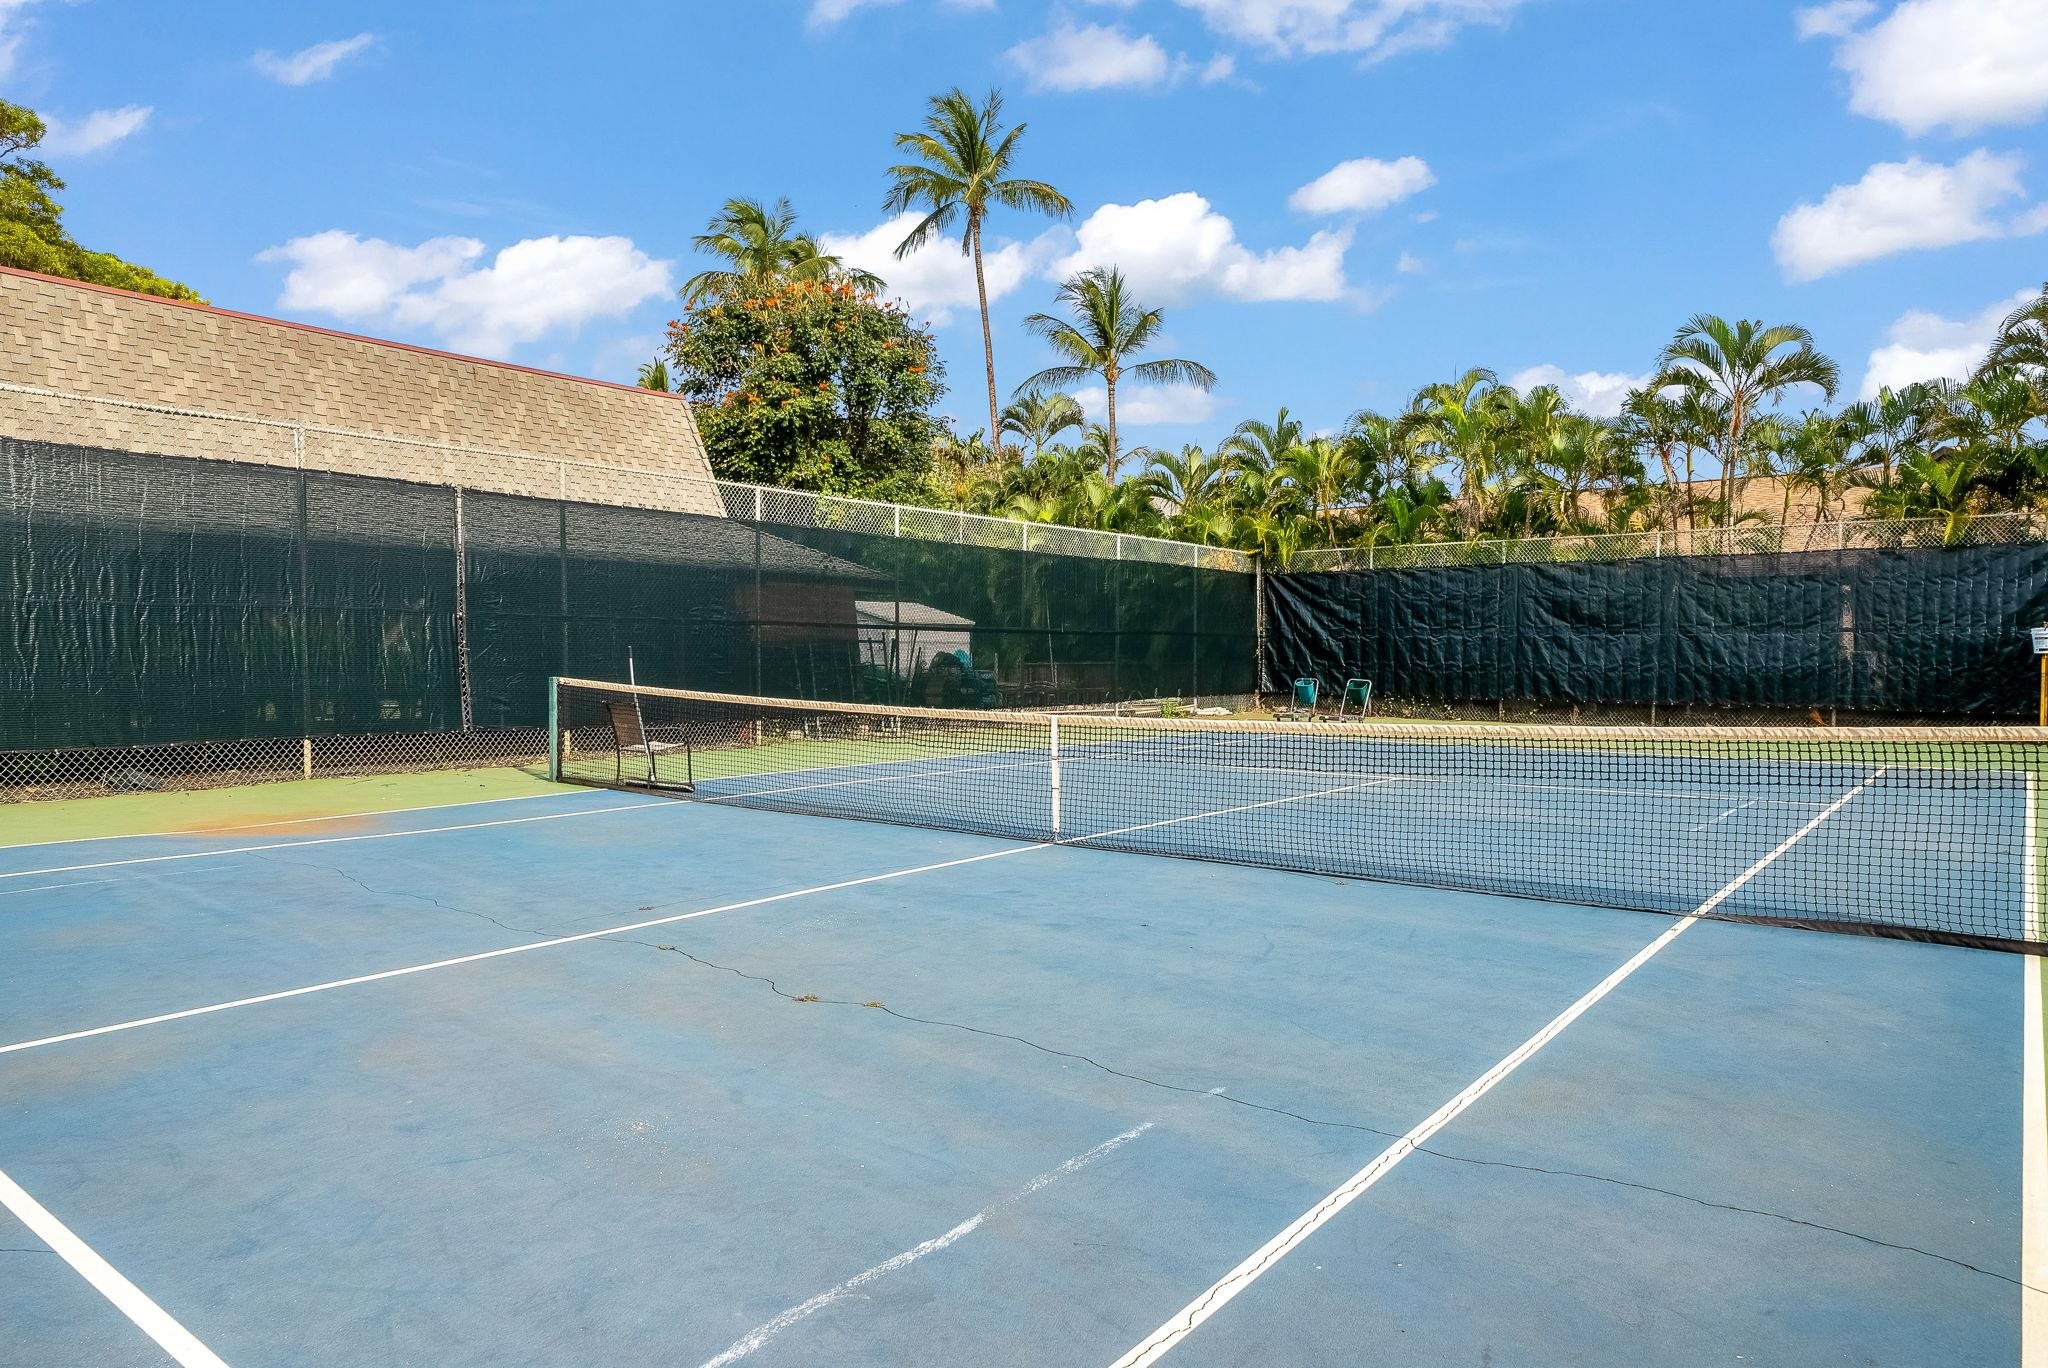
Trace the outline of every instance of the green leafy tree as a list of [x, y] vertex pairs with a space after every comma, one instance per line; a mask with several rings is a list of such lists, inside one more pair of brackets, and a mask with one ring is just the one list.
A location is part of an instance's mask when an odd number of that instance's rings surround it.
[[1024, 382], [1020, 390], [1036, 387], [1064, 388], [1092, 376], [1102, 377], [1106, 392], [1104, 474], [1114, 484], [1120, 460], [1117, 436], [1117, 389], [1120, 382], [1183, 383], [1208, 391], [1217, 382], [1214, 373], [1197, 362], [1180, 358], [1130, 361], [1155, 341], [1164, 324], [1163, 311], [1143, 308], [1130, 296], [1122, 272], [1112, 267], [1087, 270], [1064, 282], [1055, 297], [1070, 310], [1070, 320], [1040, 313], [1025, 318], [1025, 327], [1045, 340], [1066, 363], [1046, 368]]
[[928, 489], [935, 445], [944, 432], [932, 410], [944, 392], [943, 369], [932, 335], [909, 321], [902, 311], [844, 283], [795, 279], [761, 293], [726, 297], [671, 324], [668, 353], [677, 391], [691, 399], [713, 469], [724, 478], [875, 497], [919, 496]]
[[641, 366], [637, 373], [635, 383], [637, 387], [660, 392], [671, 392], [673, 388], [667, 364], [664, 360], [656, 359]]
[[753, 199], [729, 198], [708, 223], [706, 232], [692, 238], [696, 250], [726, 262], [724, 267], [700, 272], [684, 283], [682, 299], [693, 306], [731, 295], [763, 292], [786, 280], [842, 282], [871, 293], [884, 287], [880, 278], [869, 271], [846, 267], [839, 257], [823, 252], [813, 238], [795, 231], [796, 216], [787, 198], [779, 199], [771, 208]]
[[959, 224], [963, 252], [972, 256], [983, 335], [990, 432], [1001, 432], [983, 256], [983, 231], [990, 206], [1066, 218], [1072, 214], [1071, 202], [1049, 183], [1011, 176], [1017, 146], [1028, 125], [1003, 128], [1001, 93], [992, 89], [979, 106], [957, 87], [930, 100], [922, 131], [896, 135], [896, 147], [915, 159], [888, 168], [891, 185], [885, 197], [885, 211], [895, 213], [922, 208], [926, 213], [894, 251], [898, 260]]
[[192, 288], [110, 254], [85, 249], [65, 232], [55, 193], [67, 187], [46, 163], [32, 156], [47, 133], [45, 123], [28, 108], [0, 100], [0, 265], [191, 302], [205, 302]]
[[1731, 517], [1740, 500], [1744, 436], [1758, 409], [1798, 385], [1812, 385], [1832, 400], [1839, 382], [1839, 368], [1833, 360], [1817, 350], [1807, 329], [1791, 324], [1768, 326], [1754, 319], [1732, 322], [1715, 315], [1699, 314], [1682, 326], [1660, 356], [1656, 388], [1678, 386], [1720, 403], [1726, 410], [1726, 424], [1719, 446], [1724, 517]]

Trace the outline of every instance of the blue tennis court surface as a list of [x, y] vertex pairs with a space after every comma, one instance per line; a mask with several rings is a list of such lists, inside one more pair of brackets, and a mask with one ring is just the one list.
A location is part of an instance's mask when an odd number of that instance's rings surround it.
[[[2021, 1271], [2040, 1159], [2039, 960], [2014, 955], [1628, 911], [590, 790], [527, 799], [205, 835], [117, 838], [0, 851], [0, 1365], [881, 1365], [2014, 1364], [2039, 1351]], [[1497, 834], [1498, 874], [1530, 840], [1582, 849], [1589, 874], [1626, 870], [1646, 820], [1698, 856], [1636, 865], [1690, 906], [1831, 881], [1903, 904], [1946, 895], [1929, 858], [1884, 844], [1928, 840], [1975, 899], [2029, 915], [2026, 847], [1895, 826], [1880, 784], [1829, 813], [1859, 774], [1738, 807], [1692, 766], [1693, 784], [1634, 807], [1613, 794], [1493, 794], [1529, 831]], [[1082, 782], [1065, 795], [1068, 833], [1150, 826], [1160, 851], [1197, 823], [1177, 807], [1092, 806]], [[1427, 812], [1396, 780], [1345, 792], [1392, 832], [1375, 857], [1425, 849]], [[886, 769], [814, 778], [821, 808], [888, 785]], [[1264, 840], [1315, 843], [1317, 824], [1271, 810]], [[2027, 793], [1978, 795], [2024, 827]], [[986, 779], [961, 774], [960, 804], [987, 803]], [[706, 782], [727, 800], [761, 779]]]

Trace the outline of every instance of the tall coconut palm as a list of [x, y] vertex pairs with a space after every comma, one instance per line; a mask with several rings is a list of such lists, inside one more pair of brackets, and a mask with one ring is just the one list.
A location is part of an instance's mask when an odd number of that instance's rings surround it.
[[1046, 447], [1062, 432], [1084, 427], [1084, 415], [1080, 406], [1071, 396], [1034, 389], [1014, 399], [1000, 414], [1000, 432], [1021, 436], [1030, 442], [1033, 462], [1041, 458]]
[[1020, 390], [1038, 386], [1062, 388], [1099, 375], [1105, 384], [1106, 449], [1104, 457], [1105, 476], [1114, 484], [1120, 459], [1117, 435], [1117, 388], [1120, 381], [1187, 384], [1206, 391], [1217, 382], [1214, 373], [1197, 362], [1178, 358], [1131, 362], [1130, 358], [1154, 342], [1163, 326], [1163, 311], [1141, 307], [1129, 294], [1122, 272], [1113, 267], [1088, 269], [1060, 285], [1055, 298], [1069, 309], [1071, 320], [1040, 313], [1025, 318], [1025, 327], [1041, 337], [1067, 362], [1044, 369], [1022, 383]]
[[1727, 407], [1727, 423], [1720, 445], [1723, 502], [1730, 522], [1740, 493], [1743, 438], [1758, 409], [1798, 385], [1812, 385], [1832, 400], [1839, 382], [1839, 368], [1833, 360], [1816, 349], [1809, 331], [1795, 324], [1767, 326], [1756, 320], [1729, 321], [1715, 315], [1692, 316], [1661, 353], [1656, 388], [1676, 385], [1715, 398]]
[[871, 272], [846, 266], [839, 257], [823, 252], [813, 238], [795, 231], [796, 215], [787, 199], [778, 199], [772, 207], [752, 199], [729, 198], [707, 224], [707, 232], [693, 237], [693, 246], [699, 251], [726, 261], [727, 267], [694, 274], [681, 289], [686, 304], [697, 305], [744, 290], [759, 289], [787, 279], [840, 280], [864, 290], [879, 290], [884, 282]]
[[658, 359], [642, 365], [637, 372], [635, 384], [640, 388], [667, 393], [672, 390], [671, 376], [664, 360]]
[[979, 106], [958, 88], [930, 99], [922, 131], [896, 135], [896, 147], [916, 159], [887, 168], [891, 183], [883, 205], [892, 214], [922, 208], [926, 213], [894, 250], [898, 260], [960, 224], [962, 251], [972, 256], [983, 335], [991, 432], [1001, 430], [982, 246], [984, 224], [991, 205], [1064, 219], [1072, 215], [1071, 201], [1048, 183], [1009, 175], [1025, 123], [1005, 130], [1001, 120], [1001, 93], [992, 89]]

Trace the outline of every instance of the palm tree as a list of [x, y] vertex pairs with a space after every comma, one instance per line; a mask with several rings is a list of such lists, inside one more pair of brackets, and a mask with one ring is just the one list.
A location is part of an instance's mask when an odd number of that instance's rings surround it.
[[1839, 366], [1814, 347], [1811, 333], [1796, 324], [1766, 326], [1757, 320], [1728, 321], [1714, 315], [1694, 315], [1676, 334], [1659, 358], [1659, 375], [1652, 385], [1659, 389], [1674, 385], [1716, 399], [1726, 406], [1727, 422], [1720, 446], [1724, 514], [1731, 524], [1739, 493], [1743, 438], [1757, 408], [1800, 384], [1811, 384], [1832, 400], [1839, 382]]
[[1221, 445], [1220, 451], [1256, 468], [1271, 470], [1285, 452], [1302, 441], [1303, 431], [1301, 423], [1290, 416], [1289, 410], [1283, 405], [1272, 423], [1251, 419], [1241, 421]]
[[1277, 469], [1299, 494], [1305, 504], [1308, 516], [1320, 526], [1324, 544], [1334, 546], [1338, 541], [1335, 522], [1337, 511], [1349, 502], [1356, 489], [1360, 470], [1354, 449], [1345, 443], [1327, 438], [1317, 437], [1292, 447], [1280, 459]]
[[1941, 518], [1941, 546], [1959, 545], [1973, 520], [1971, 509], [1976, 488], [1977, 464], [1966, 452], [1946, 461], [1931, 453], [1921, 452], [1909, 456], [1899, 465], [1896, 482], [1872, 491], [1867, 506], [1881, 516], [1904, 519]]
[[635, 383], [637, 387], [666, 393], [672, 390], [671, 378], [664, 360], [659, 359], [643, 364], [638, 370]]
[[1418, 392], [1400, 421], [1407, 439], [1431, 460], [1429, 469], [1445, 464], [1456, 465], [1459, 473], [1459, 502], [1464, 510], [1468, 531], [1475, 536], [1485, 529], [1488, 517], [1490, 485], [1498, 475], [1499, 455], [1498, 407], [1490, 397], [1498, 382], [1492, 371], [1473, 367], [1454, 381], [1431, 385]]
[[1976, 468], [1978, 483], [1996, 499], [2015, 504], [2040, 483], [2047, 451], [2028, 440], [2027, 428], [2042, 415], [2041, 399], [2036, 389], [2017, 368], [1982, 373], [1962, 385], [1938, 387], [1942, 401], [1928, 425], [1929, 435], [1945, 444], [1944, 454], [1966, 456]]
[[1188, 384], [1206, 391], [1217, 382], [1214, 373], [1198, 363], [1178, 358], [1129, 363], [1129, 358], [1154, 342], [1163, 326], [1163, 311], [1142, 308], [1129, 296], [1122, 272], [1113, 267], [1089, 269], [1065, 281], [1055, 295], [1069, 309], [1072, 321], [1040, 313], [1025, 318], [1024, 326], [1044, 339], [1067, 363], [1045, 368], [1024, 382], [1020, 391], [1042, 385], [1060, 389], [1099, 374], [1106, 389], [1106, 449], [1103, 469], [1113, 484], [1119, 462], [1116, 399], [1119, 380]]
[[1084, 427], [1084, 414], [1079, 404], [1068, 395], [1033, 389], [1013, 400], [1000, 414], [1000, 432], [1020, 436], [1030, 441], [1034, 463], [1042, 456], [1046, 446], [1063, 431]]
[[686, 304], [696, 305], [744, 291], [764, 288], [786, 279], [839, 280], [863, 290], [880, 290], [884, 282], [869, 271], [846, 267], [838, 257], [824, 253], [810, 236], [794, 232], [796, 216], [787, 198], [778, 199], [772, 207], [755, 200], [733, 197], [707, 222], [707, 231], [692, 238], [695, 249], [728, 262], [728, 268], [703, 271], [687, 280], [681, 292]]
[[1782, 472], [1781, 527], [1789, 527], [1791, 499], [1796, 491], [1811, 492], [1816, 503], [1812, 522], [1827, 521], [1850, 475], [1849, 454], [1854, 421], [1847, 413], [1833, 415], [1818, 410], [1805, 413], [1798, 427], [1788, 431], [1782, 449], [1787, 462]]
[[1231, 457], [1211, 455], [1197, 444], [1186, 444], [1178, 454], [1154, 451], [1148, 457], [1145, 472], [1131, 483], [1146, 486], [1152, 498], [1171, 509], [1167, 525], [1177, 533], [1194, 535], [1198, 540], [1212, 540], [1218, 530], [1229, 525], [1229, 511], [1224, 507]]
[[983, 227], [990, 204], [1066, 219], [1073, 207], [1065, 196], [1045, 182], [1009, 177], [1016, 146], [1027, 126], [1021, 123], [1005, 131], [1001, 124], [1001, 93], [992, 89], [978, 108], [960, 88], [931, 99], [922, 132], [898, 134], [894, 143], [917, 159], [887, 168], [892, 182], [883, 205], [892, 214], [922, 207], [927, 213], [894, 250], [898, 260], [962, 222], [962, 250], [973, 258], [983, 336], [991, 433], [1001, 429], [982, 251]]
[[2012, 312], [2001, 323], [1996, 341], [1977, 371], [1979, 377], [2001, 369], [2019, 369], [2027, 372], [2037, 384], [2048, 380], [2048, 284], [2044, 284], [2040, 296]]
[[1879, 486], [1890, 483], [1894, 469], [1924, 444], [1927, 428], [1941, 406], [1937, 385], [1927, 382], [1916, 382], [1896, 391], [1884, 386], [1873, 399], [1859, 402], [1845, 410], [1861, 432], [1861, 450], [1866, 459], [1874, 454], [1880, 467]]
[[1620, 417], [1623, 438], [1639, 448], [1651, 450], [1659, 461], [1666, 491], [1664, 510], [1671, 529], [1676, 531], [1676, 520], [1682, 504], [1673, 454], [1683, 441], [1684, 427], [1680, 407], [1651, 386], [1630, 390], [1623, 402]]

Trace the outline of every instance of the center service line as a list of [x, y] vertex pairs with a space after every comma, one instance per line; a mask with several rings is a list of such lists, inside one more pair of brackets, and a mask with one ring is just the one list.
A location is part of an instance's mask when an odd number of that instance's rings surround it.
[[1886, 771], [1881, 767], [1834, 801], [1769, 852], [1635, 954], [1537, 1032], [1460, 1091], [1202, 1293], [1113, 1364], [1110, 1368], [1142, 1368], [1155, 1363], [1241, 1292], [1522, 1065], [1669, 944], [1740, 889], [1864, 791]]

